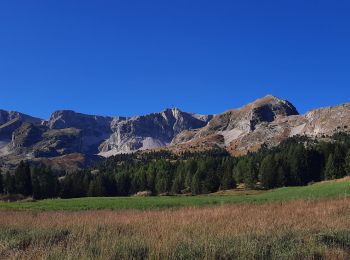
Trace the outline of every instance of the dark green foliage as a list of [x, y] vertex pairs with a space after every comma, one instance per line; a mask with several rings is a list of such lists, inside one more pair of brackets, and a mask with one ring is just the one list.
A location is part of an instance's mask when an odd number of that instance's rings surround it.
[[260, 177], [262, 186], [266, 188], [270, 188], [277, 187], [278, 178], [277, 177], [279, 170], [279, 168], [277, 164], [273, 155], [269, 155], [265, 156], [261, 163], [260, 169], [259, 172]]
[[201, 190], [200, 185], [200, 177], [199, 173], [195, 173], [197, 174], [193, 175], [191, 185], [191, 190], [193, 195], [195, 195], [200, 194]]
[[246, 186], [251, 188], [255, 187], [256, 184], [258, 180], [256, 165], [255, 166], [254, 158], [250, 156], [246, 156], [246, 157], [241, 158], [236, 165], [233, 170], [233, 176], [234, 180], [238, 183], [245, 183]]
[[32, 175], [31, 173], [33, 192], [33, 198], [37, 199], [52, 198], [57, 197], [59, 189], [58, 180], [56, 176], [52, 173], [50, 169], [43, 166], [44, 167], [36, 167], [32, 169]]
[[103, 175], [102, 174], [98, 174], [98, 175], [92, 177], [91, 181], [90, 181], [88, 190], [87, 195], [87, 196], [92, 197], [106, 196], [107, 194], [107, 188], [106, 181]]
[[126, 196], [129, 195], [130, 185], [130, 178], [128, 173], [122, 171], [115, 174], [116, 190], [118, 195], [122, 196]]
[[86, 196], [89, 188], [91, 176], [90, 172], [84, 171], [78, 171], [80, 172], [69, 173], [71, 174], [66, 174], [61, 180], [60, 184], [61, 188], [60, 191], [60, 195], [63, 199], [64, 198], [83, 197]]
[[254, 158], [249, 158], [247, 161], [247, 172], [244, 177], [244, 183], [245, 183], [247, 187], [254, 188], [258, 180], [258, 176], [257, 171], [258, 173], [255, 163]]
[[221, 165], [218, 168], [218, 172], [222, 173], [219, 175], [220, 181], [220, 189], [223, 190], [231, 189], [236, 187], [236, 183], [235, 180], [232, 175], [233, 170], [234, 166], [234, 160], [233, 160], [229, 158], [223, 158]]
[[177, 168], [175, 173], [174, 178], [171, 189], [171, 192], [174, 194], [179, 194], [185, 191], [185, 178], [186, 180], [185, 168], [181, 163]]
[[3, 177], [1, 169], [0, 170], [0, 194], [4, 192], [4, 188]]
[[233, 173], [233, 179], [238, 183], [242, 183], [244, 180], [244, 175], [248, 172], [247, 165], [247, 161], [244, 157], [244, 159], [239, 160], [235, 167], [234, 166]]
[[3, 190], [7, 193], [21, 193], [25, 195], [32, 195], [36, 198], [45, 198], [59, 196], [63, 198], [68, 198], [90, 196], [126, 196], [134, 194], [140, 191], [151, 191], [153, 195], [166, 194], [204, 194], [234, 188], [237, 184], [244, 183], [247, 188], [271, 188], [287, 186], [306, 185], [311, 182], [327, 179], [340, 178], [350, 173], [350, 136], [337, 134], [333, 137], [332, 141], [317, 141], [303, 137], [296, 137], [290, 138], [270, 150], [264, 146], [258, 152], [235, 158], [220, 150], [202, 153], [187, 153], [176, 155], [166, 152], [141, 153], [117, 155], [101, 161], [93, 168], [72, 173], [56, 174], [43, 166], [37, 166], [31, 170], [28, 163], [22, 161], [14, 173], [6, 173], [4, 180]]
[[14, 173], [15, 185], [15, 193], [22, 194], [26, 196], [32, 195], [32, 190], [31, 173], [29, 164], [30, 163], [21, 161]]
[[345, 160], [345, 168], [344, 168], [346, 175], [348, 175], [349, 177], [350, 173], [350, 149], [348, 149], [347, 154]]
[[307, 152], [304, 146], [304, 144], [298, 144], [294, 146], [291, 146], [288, 152], [288, 158], [290, 172], [289, 173], [288, 183], [291, 185], [303, 185], [307, 184], [310, 180], [307, 156]]
[[336, 163], [333, 154], [330, 154], [327, 160], [327, 161], [325, 169], [325, 173], [324, 175], [326, 180], [335, 179], [337, 175]]
[[16, 193], [15, 180], [14, 175], [12, 174], [9, 173], [11, 172], [6, 172], [5, 177], [4, 185], [4, 189], [5, 193], [9, 194], [13, 194]]

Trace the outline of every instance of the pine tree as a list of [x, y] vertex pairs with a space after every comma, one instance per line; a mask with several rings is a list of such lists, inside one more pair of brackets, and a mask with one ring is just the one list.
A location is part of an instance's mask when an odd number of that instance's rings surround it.
[[5, 192], [8, 194], [14, 194], [16, 191], [15, 183], [15, 179], [13, 175], [8, 171], [7, 171], [5, 175], [4, 188]]
[[249, 158], [246, 163], [246, 170], [244, 176], [244, 182], [246, 186], [250, 188], [254, 188], [258, 180], [257, 171], [254, 162], [253, 158]]
[[221, 180], [221, 188], [222, 190], [231, 189], [236, 187], [236, 184], [234, 179], [232, 176], [232, 165], [228, 162], [221, 168], [223, 168], [222, 170], [223, 172]]
[[51, 170], [45, 167], [35, 167], [32, 171], [31, 177], [32, 181], [33, 197], [36, 199], [40, 199], [57, 197], [58, 195], [58, 182], [56, 178], [51, 171]]
[[192, 187], [192, 180], [194, 175], [197, 171], [198, 169], [196, 159], [195, 161], [192, 157], [191, 159], [187, 160], [182, 164], [184, 164], [183, 168], [184, 176], [184, 189], [187, 191], [185, 192], [190, 192]]
[[91, 180], [88, 191], [87, 195], [90, 197], [94, 197], [105, 196], [106, 194], [106, 188], [105, 188], [103, 176], [100, 174]]
[[191, 190], [192, 194], [196, 195], [201, 193], [201, 186], [200, 181], [199, 174], [197, 171], [197, 173], [193, 175], [191, 185]]
[[41, 190], [40, 185], [40, 181], [41, 169], [37, 167], [35, 167], [32, 171], [32, 184], [33, 198], [36, 199], [42, 199], [44, 197]]
[[325, 174], [325, 179], [329, 180], [331, 179], [335, 179], [337, 176], [337, 172], [336, 163], [334, 157], [335, 156], [331, 153], [328, 158], [326, 163], [325, 170], [324, 176]]
[[286, 172], [282, 165], [278, 166], [277, 174], [276, 179], [276, 187], [281, 187], [285, 186], [286, 180]]
[[220, 181], [217, 175], [213, 169], [208, 169], [206, 173], [205, 180], [204, 178], [202, 192], [205, 193], [209, 193], [217, 191], [220, 185]]
[[147, 185], [147, 189], [149, 190], [153, 192], [151, 193], [155, 193], [155, 184], [156, 174], [156, 170], [152, 162], [148, 167], [146, 173]]
[[334, 151], [334, 156], [336, 171], [336, 177], [334, 178], [340, 178], [345, 176], [345, 156], [346, 156], [344, 151], [342, 147], [338, 144], [336, 144]]
[[292, 145], [289, 150], [288, 157], [288, 162], [290, 170], [288, 178], [288, 185], [292, 185], [293, 186], [298, 185], [302, 185], [307, 184], [310, 180], [310, 173], [307, 160], [307, 152], [303, 144], [299, 144], [295, 145]]
[[172, 185], [171, 192], [174, 194], [180, 194], [182, 189], [183, 189], [181, 176], [179, 173], [175, 178]]
[[21, 161], [14, 173], [15, 181], [15, 192], [27, 196], [32, 195], [32, 188], [31, 173], [29, 164], [30, 163]]
[[125, 171], [120, 171], [122, 172], [117, 172], [115, 176], [115, 180], [117, 189], [117, 194], [121, 196], [125, 196], [130, 194], [130, 179], [128, 173]]
[[155, 187], [157, 194], [159, 194], [164, 193], [168, 191], [167, 188], [167, 180], [166, 173], [161, 170], [157, 174]]
[[262, 186], [269, 189], [272, 188], [276, 187], [278, 169], [277, 168], [276, 162], [273, 156], [273, 155], [270, 154], [265, 157], [264, 158], [261, 163], [259, 173], [261, 181]]
[[1, 169], [0, 170], [0, 194], [4, 192], [4, 188], [3, 177]]
[[242, 183], [244, 180], [244, 175], [247, 169], [246, 164], [246, 160], [242, 158], [242, 160], [241, 158], [233, 169], [233, 178], [235, 179], [236, 183]]
[[350, 150], [349, 148], [345, 158], [345, 169], [346, 175], [348, 175], [349, 177], [350, 173]]

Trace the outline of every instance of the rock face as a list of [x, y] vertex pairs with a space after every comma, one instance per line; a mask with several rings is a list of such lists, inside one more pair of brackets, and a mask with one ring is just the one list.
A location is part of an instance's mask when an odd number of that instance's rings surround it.
[[111, 126], [113, 133], [106, 141], [102, 143], [100, 147], [101, 155], [107, 156], [119, 153], [125, 153], [153, 148], [161, 147], [169, 145], [175, 136], [184, 130], [189, 129], [195, 129], [205, 126], [212, 117], [213, 116], [207, 116], [191, 114], [183, 112], [175, 108], [173, 109], [167, 109], [160, 113], [156, 113], [144, 116], [133, 117], [125, 120], [114, 120]]
[[287, 101], [269, 95], [245, 106], [237, 109], [230, 110], [222, 114], [216, 115], [205, 127], [192, 131], [184, 131], [174, 138], [170, 149], [176, 152], [180, 152], [189, 150], [198, 151], [216, 148], [223, 148], [229, 151], [233, 155], [241, 155], [251, 151], [255, 151], [264, 146], [271, 147], [277, 145], [282, 141], [289, 137], [296, 135], [304, 135], [312, 137], [320, 137], [323, 135], [331, 135], [339, 131], [348, 132], [350, 125], [350, 104], [346, 104], [333, 107], [323, 108], [311, 111], [305, 115], [299, 115], [295, 107]]
[[35, 123], [40, 123], [42, 120], [38, 118], [32, 117], [28, 115], [26, 115], [16, 111], [11, 111], [1, 110], [0, 108], [0, 125], [6, 124], [8, 122], [15, 119], [18, 119], [24, 122]]
[[112, 134], [111, 125], [112, 120], [113, 122], [113, 117], [105, 117], [101, 116], [89, 115], [79, 113], [69, 110], [60, 110], [62, 111], [57, 111], [52, 114], [49, 120], [44, 122], [44, 125], [51, 129], [58, 129], [73, 128], [81, 130], [81, 144], [82, 142], [81, 151], [76, 151], [79, 152], [88, 153], [91, 154], [98, 153], [98, 148], [100, 144]]
[[12, 133], [23, 123], [28, 123], [39, 124], [43, 121], [42, 120], [37, 118], [14, 111], [12, 111], [0, 110], [0, 141], [4, 141], [8, 142], [12, 137]]
[[310, 136], [331, 135], [335, 132], [350, 132], [350, 103], [342, 105], [313, 110], [305, 115], [307, 122], [303, 128], [301, 129], [299, 134], [304, 134]]
[[233, 155], [241, 155], [251, 151], [255, 151], [263, 146], [270, 147], [277, 145], [286, 138], [296, 135], [304, 135], [316, 138], [340, 132], [350, 132], [350, 104], [346, 104], [313, 110], [301, 116], [291, 102], [269, 95], [240, 108], [229, 110], [216, 116], [187, 113], [175, 108], [143, 116], [128, 117], [113, 117], [90, 115], [83, 114], [68, 110], [55, 111], [47, 121], [16, 112], [0, 110], [0, 164], [17, 164], [21, 159], [41, 160], [54, 165], [65, 165], [65, 159], [70, 168], [88, 161], [93, 161], [97, 155], [107, 156], [149, 149], [167, 149], [174, 152], [193, 151], [202, 151], [218, 148], [227, 150]]
[[72, 158], [78, 158], [81, 162], [81, 156], [65, 156], [63, 155], [74, 154], [91, 157], [93, 155], [99, 154], [105, 156], [121, 153], [126, 153], [144, 149], [161, 147], [169, 144], [176, 135], [184, 130], [195, 129], [205, 126], [213, 116], [192, 114], [183, 112], [177, 109], [168, 109], [160, 113], [155, 113], [143, 116], [138, 116], [129, 118], [123, 117], [108, 117], [83, 114], [68, 110], [62, 110], [54, 112], [49, 119], [45, 121], [28, 116], [15, 112], [1, 111], [0, 140], [0, 157], [6, 161], [18, 159], [52, 158], [57, 157], [61, 163], [63, 159], [69, 158], [71, 163]]

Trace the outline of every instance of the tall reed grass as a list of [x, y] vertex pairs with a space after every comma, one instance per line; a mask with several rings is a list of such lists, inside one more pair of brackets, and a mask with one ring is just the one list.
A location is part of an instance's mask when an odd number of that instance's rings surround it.
[[250, 204], [225, 205], [205, 208], [190, 208], [142, 211], [136, 210], [113, 211], [103, 210], [99, 211], [59, 212], [11, 211], [0, 211], [0, 258], [5, 259], [298, 259], [345, 259], [350, 257], [350, 198], [333, 200], [309, 200], [258, 205]]

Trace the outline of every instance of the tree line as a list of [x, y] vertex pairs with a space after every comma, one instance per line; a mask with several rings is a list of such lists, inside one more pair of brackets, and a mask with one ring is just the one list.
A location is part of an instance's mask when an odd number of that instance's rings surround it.
[[167, 152], [140, 153], [117, 155], [103, 160], [92, 168], [71, 173], [57, 173], [44, 166], [37, 166], [31, 167], [28, 162], [21, 162], [13, 173], [8, 172], [0, 177], [0, 192], [11, 194], [22, 194], [26, 196], [32, 196], [36, 199], [56, 197], [68, 198], [90, 196], [126, 196], [134, 194], [140, 191], [150, 191], [153, 195], [166, 194], [204, 194], [234, 188], [239, 184], [243, 184], [249, 188], [269, 189], [278, 187], [306, 185], [313, 182], [324, 180], [340, 178], [350, 174], [350, 136], [345, 134], [337, 134], [325, 141], [319, 141], [303, 137], [295, 137], [287, 139], [278, 146], [271, 149], [263, 148], [256, 152], [240, 157], [232, 157], [224, 151], [219, 150], [202, 153], [186, 153], [178, 155]]
[[59, 192], [59, 181], [57, 175], [50, 169], [44, 166], [39, 166], [31, 167], [29, 162], [21, 161], [17, 168], [13, 173], [7, 172], [3, 176], [0, 170], [0, 193], [13, 194], [21, 194], [25, 196], [31, 196], [36, 199], [53, 198], [58, 196]]

